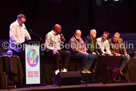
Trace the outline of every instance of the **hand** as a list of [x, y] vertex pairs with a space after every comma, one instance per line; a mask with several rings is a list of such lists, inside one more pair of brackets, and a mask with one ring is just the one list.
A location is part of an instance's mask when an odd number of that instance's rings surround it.
[[125, 54], [125, 56], [129, 56], [129, 54]]
[[65, 42], [63, 41], [65, 41], [65, 36], [64, 38], [63, 34], [61, 34], [61, 41]]
[[58, 52], [55, 48], [53, 51], [53, 55], [57, 54]]
[[113, 54], [111, 53], [109, 53], [109, 56], [113, 56]]
[[104, 53], [110, 56], [113, 56], [113, 54], [111, 53]]
[[94, 55], [96, 55], [96, 53], [94, 52], [91, 53]]
[[105, 54], [103, 53], [100, 55], [105, 56]]
[[84, 54], [89, 55], [87, 52], [84, 52]]
[[121, 54], [116, 54], [116, 56], [121, 56]]

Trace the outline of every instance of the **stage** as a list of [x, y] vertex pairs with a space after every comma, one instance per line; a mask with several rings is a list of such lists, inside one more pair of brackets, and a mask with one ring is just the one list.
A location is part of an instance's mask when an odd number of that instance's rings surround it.
[[60, 86], [54, 85], [38, 86], [23, 87], [21, 88], [11, 88], [2, 90], [2, 88], [0, 91], [20, 91], [20, 90], [24, 91], [28, 91], [41, 90], [45, 90], [49, 91], [47, 90], [52, 91], [50, 90], [56, 91], [54, 90], [59, 91], [79, 91], [77, 90], [83, 91], [81, 90], [87, 91], [96, 90], [113, 91], [117, 91], [121, 90], [120, 91], [124, 90], [127, 91], [125, 90], [134, 91], [136, 90], [136, 81], [134, 84], [134, 82], [132, 83], [96, 83], [86, 84], [76, 85], [72, 85]]

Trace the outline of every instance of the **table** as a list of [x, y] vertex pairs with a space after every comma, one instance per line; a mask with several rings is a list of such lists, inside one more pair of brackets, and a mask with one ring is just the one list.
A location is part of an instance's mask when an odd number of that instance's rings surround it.
[[23, 77], [24, 77], [22, 65], [20, 61], [19, 56], [14, 55], [12, 56], [0, 56], [0, 73], [1, 73], [5, 72], [7, 75], [9, 80], [13, 81], [14, 83], [18, 83], [22, 84], [23, 82]]

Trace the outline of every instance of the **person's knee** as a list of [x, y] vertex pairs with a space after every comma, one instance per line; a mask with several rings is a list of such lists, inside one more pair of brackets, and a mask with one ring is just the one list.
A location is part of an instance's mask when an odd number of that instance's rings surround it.
[[88, 59], [88, 56], [85, 54], [83, 54], [82, 57], [84, 59]]
[[90, 59], [94, 60], [95, 59], [95, 55], [91, 54], [89, 56]]
[[130, 57], [131, 56], [126, 56], [127, 63], [129, 61]]
[[66, 51], [66, 56], [69, 56], [69, 58], [71, 54], [70, 51]]
[[127, 63], [129, 61], [129, 57], [128, 56], [124, 56], [122, 60], [123, 61]]

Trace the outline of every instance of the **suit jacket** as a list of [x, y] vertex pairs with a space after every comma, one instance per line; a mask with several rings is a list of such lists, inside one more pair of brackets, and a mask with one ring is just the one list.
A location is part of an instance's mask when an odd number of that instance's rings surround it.
[[[119, 38], [118, 43], [118, 44], [122, 46], [119, 47], [120, 53], [121, 54], [126, 54], [127, 52], [125, 47], [123, 43], [123, 39], [121, 38]], [[113, 44], [114, 43], [111, 37], [108, 41], [109, 41], [110, 46], [110, 50], [113, 54], [117, 54], [117, 53], [113, 51], [112, 43]]]
[[[94, 52], [96, 52], [96, 54], [99, 54], [97, 55], [101, 54], [102, 54], [102, 53], [97, 43], [96, 39], [94, 39]], [[88, 44], [92, 44], [91, 40], [91, 36], [89, 35], [85, 37], [85, 43]], [[91, 48], [92, 47], [87, 48], [88, 50], [87, 51], [88, 53], [92, 53], [93, 52]]]

